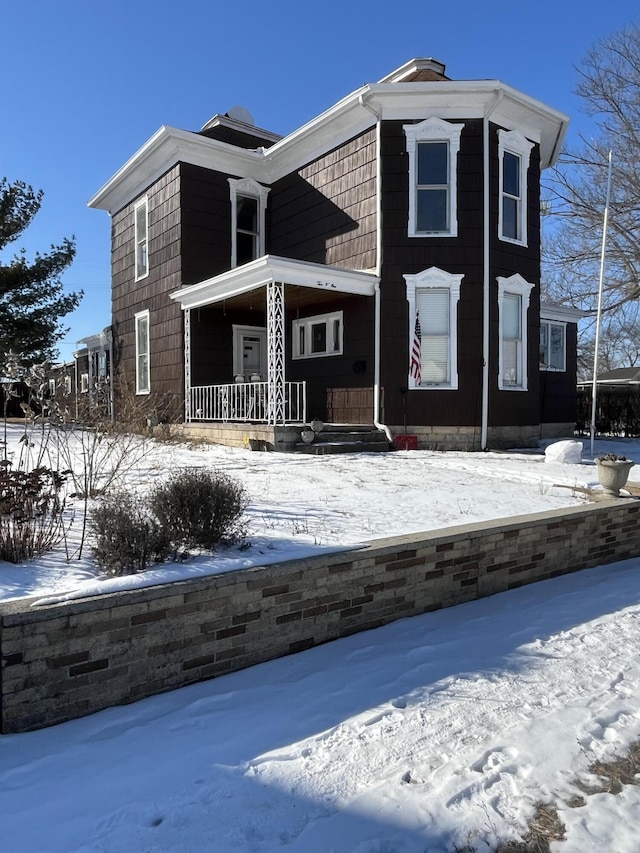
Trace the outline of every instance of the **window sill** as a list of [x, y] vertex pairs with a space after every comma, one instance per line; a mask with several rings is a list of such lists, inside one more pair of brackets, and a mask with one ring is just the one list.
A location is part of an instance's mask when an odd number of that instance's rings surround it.
[[508, 243], [526, 248], [528, 247], [527, 241], [519, 240], [501, 235], [499, 235], [499, 239], [503, 242]]

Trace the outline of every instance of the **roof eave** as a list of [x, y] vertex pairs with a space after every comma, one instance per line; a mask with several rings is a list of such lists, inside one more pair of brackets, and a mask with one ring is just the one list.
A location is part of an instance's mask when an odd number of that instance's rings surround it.
[[270, 255], [266, 255], [251, 262], [170, 294], [170, 298], [180, 303], [183, 309], [189, 309], [219, 302], [254, 290], [274, 281], [338, 293], [347, 293], [372, 297], [379, 282], [379, 277], [372, 273], [352, 270], [321, 264], [299, 261]]

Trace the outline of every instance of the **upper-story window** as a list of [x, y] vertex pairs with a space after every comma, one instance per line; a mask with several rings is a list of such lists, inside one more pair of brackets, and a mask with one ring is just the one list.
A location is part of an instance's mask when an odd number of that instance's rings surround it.
[[414, 275], [405, 275], [409, 308], [409, 387], [432, 389], [458, 389], [457, 346], [457, 310], [463, 274], [451, 274], [433, 267]]
[[292, 326], [292, 355], [294, 359], [338, 355], [343, 353], [343, 311], [333, 312], [333, 313], [313, 316], [294, 320]]
[[457, 236], [457, 157], [463, 124], [453, 124], [431, 116], [423, 122], [403, 126], [409, 157], [409, 218], [408, 233], [410, 237]]
[[235, 179], [229, 178], [231, 201], [231, 235], [232, 239], [231, 268], [244, 264], [265, 254], [265, 216], [269, 189], [250, 179]]
[[134, 211], [135, 231], [135, 280], [143, 278], [148, 275], [149, 271], [148, 248], [148, 200], [146, 197], [135, 205]]
[[70, 375], [65, 375], [64, 380], [63, 388], [64, 390], [64, 394], [67, 395], [71, 394], [72, 388], [72, 379]]
[[560, 371], [564, 372], [566, 369], [566, 323], [541, 320], [540, 325], [540, 370]]
[[518, 273], [508, 278], [498, 277], [499, 337], [499, 368], [498, 385], [500, 389], [526, 391], [528, 386], [527, 359], [527, 313], [533, 284], [525, 281]]
[[149, 324], [150, 318], [149, 311], [147, 310], [135, 314], [135, 334], [136, 356], [136, 394], [148, 394], [150, 391], [150, 329]]
[[517, 131], [509, 132], [499, 129], [499, 196], [500, 200], [498, 230], [500, 239], [527, 246], [527, 177], [530, 159], [530, 154], [533, 144], [527, 140]]

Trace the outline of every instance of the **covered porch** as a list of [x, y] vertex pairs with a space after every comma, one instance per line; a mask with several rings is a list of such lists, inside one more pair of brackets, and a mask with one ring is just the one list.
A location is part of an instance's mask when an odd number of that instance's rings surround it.
[[[251, 424], [278, 427], [303, 424], [326, 409], [326, 398], [331, 389], [353, 386], [354, 393], [369, 388], [373, 394], [374, 300], [379, 281], [375, 274], [267, 255], [217, 276], [179, 290], [170, 296], [181, 305], [184, 315], [185, 384], [185, 424]], [[350, 323], [350, 341], [344, 341], [345, 317]]]

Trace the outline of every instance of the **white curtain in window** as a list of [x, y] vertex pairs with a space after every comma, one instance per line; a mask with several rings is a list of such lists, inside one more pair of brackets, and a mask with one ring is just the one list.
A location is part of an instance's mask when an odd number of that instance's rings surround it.
[[505, 384], [514, 385], [520, 385], [522, 380], [520, 366], [521, 341], [522, 337], [521, 324], [522, 312], [521, 308], [522, 302], [521, 296], [514, 294], [505, 294], [502, 306], [502, 316], [503, 380]]
[[419, 314], [422, 337], [421, 352], [421, 378], [423, 384], [430, 383], [438, 384], [448, 382], [450, 374], [450, 291], [446, 288], [426, 288], [416, 290], [416, 308]]

